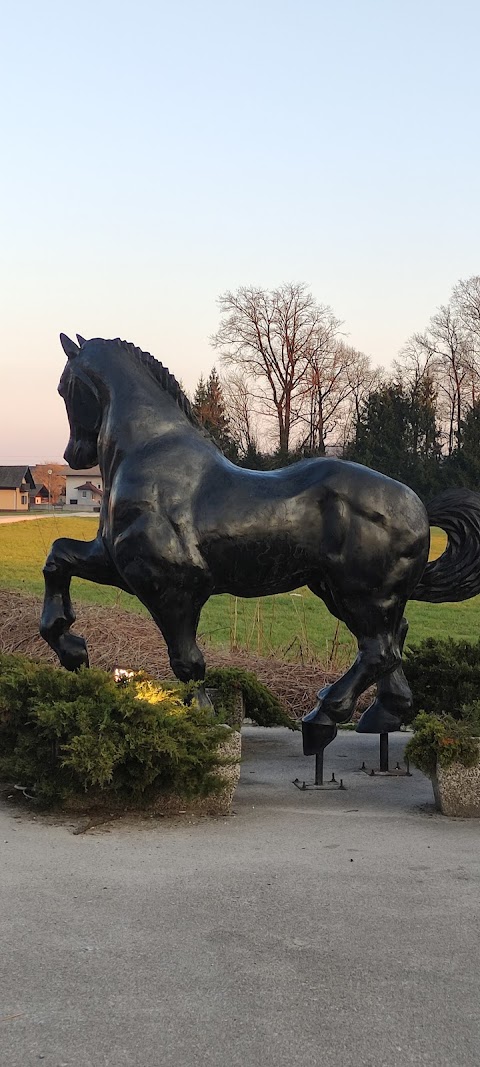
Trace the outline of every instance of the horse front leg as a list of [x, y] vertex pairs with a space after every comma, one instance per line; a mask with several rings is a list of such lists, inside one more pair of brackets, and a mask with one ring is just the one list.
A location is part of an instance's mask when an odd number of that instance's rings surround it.
[[164, 637], [167, 646], [171, 668], [178, 679], [184, 682], [202, 680], [205, 675], [205, 659], [195, 640], [201, 610], [209, 596], [212, 588], [208, 573], [188, 564], [180, 568], [167, 565], [156, 566], [154, 562], [144, 558], [130, 560], [121, 566], [121, 572], [132, 591], [146, 607]]
[[201, 609], [207, 597], [201, 598], [189, 591], [178, 592], [162, 596], [159, 603], [148, 605], [150, 613], [163, 635], [167, 645], [171, 668], [178, 679], [184, 682], [193, 681], [202, 681], [205, 676], [205, 659], [196, 641], [197, 630]]
[[62, 665], [69, 670], [77, 670], [81, 665], [89, 666], [87, 646], [84, 637], [70, 633], [70, 629], [76, 618], [70, 595], [70, 583], [73, 576], [80, 577], [97, 583], [116, 586], [130, 592], [107, 555], [102, 540], [97, 537], [94, 541], [86, 542], [68, 538], [57, 539], [52, 545], [43, 570], [45, 585], [45, 594], [40, 626], [40, 634], [57, 655]]

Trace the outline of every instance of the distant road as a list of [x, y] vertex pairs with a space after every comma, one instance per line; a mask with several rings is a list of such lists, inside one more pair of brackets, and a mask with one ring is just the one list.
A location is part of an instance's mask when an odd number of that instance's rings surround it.
[[98, 513], [86, 512], [60, 512], [55, 510], [51, 512], [44, 512], [37, 514], [20, 514], [16, 513], [8, 514], [0, 514], [0, 524], [10, 523], [22, 521], [30, 521], [42, 518], [62, 517], [66, 516], [71, 517], [86, 517], [93, 518], [98, 517]]

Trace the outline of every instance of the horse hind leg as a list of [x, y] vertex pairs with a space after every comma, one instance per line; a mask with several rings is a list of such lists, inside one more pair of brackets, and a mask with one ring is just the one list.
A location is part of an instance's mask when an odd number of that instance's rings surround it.
[[358, 654], [354, 663], [338, 681], [320, 691], [317, 702], [311, 713], [304, 717], [304, 721], [328, 724], [332, 725], [349, 721], [352, 717], [357, 699], [368, 688], [401, 667], [401, 650], [399, 642], [399, 624], [403, 611], [403, 604], [389, 602], [387, 606], [383, 601], [353, 600], [344, 600], [341, 606], [336, 602], [335, 613], [348, 627], [358, 641]]
[[[412, 693], [400, 663], [394, 670], [380, 678], [377, 685], [377, 692], [375, 700], [365, 711], [359, 721], [357, 728], [358, 732], [378, 733], [391, 732], [399, 729], [402, 723], [409, 714], [413, 705]], [[398, 642], [401, 656], [408, 629], [408, 622], [403, 616], [398, 633]]]

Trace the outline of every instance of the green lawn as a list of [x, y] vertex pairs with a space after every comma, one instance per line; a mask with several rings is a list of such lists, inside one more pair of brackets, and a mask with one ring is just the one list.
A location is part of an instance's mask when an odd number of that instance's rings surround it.
[[[226, 595], [211, 598], [202, 612], [200, 632], [215, 644], [236, 644], [264, 654], [274, 650], [295, 659], [315, 655], [324, 663], [330, 659], [338, 665], [351, 657], [354, 643], [346, 628], [330, 616], [323, 603], [307, 590], [303, 589], [293, 593], [266, 597], [259, 600], [244, 600]], [[0, 525], [0, 587], [43, 595], [42, 567], [52, 540], [62, 535], [88, 541], [95, 536], [98, 523], [96, 518], [53, 516], [46, 518]], [[480, 597], [457, 604], [433, 605], [411, 602], [407, 608], [410, 625], [409, 643], [431, 635], [480, 640]], [[146, 614], [145, 610], [135, 598], [116, 590], [74, 578], [71, 592], [75, 601], [106, 606], [112, 605]], [[438, 555], [442, 550], [445, 539], [440, 530], [432, 534], [432, 555]]]

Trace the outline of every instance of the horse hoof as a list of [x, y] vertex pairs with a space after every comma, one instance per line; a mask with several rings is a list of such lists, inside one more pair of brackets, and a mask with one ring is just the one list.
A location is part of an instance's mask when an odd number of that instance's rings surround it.
[[322, 704], [317, 704], [311, 711], [302, 717], [302, 722], [307, 723], [314, 723], [320, 726], [332, 727], [336, 725], [334, 721], [326, 712], [322, 710]]
[[58, 655], [61, 663], [64, 668], [70, 671], [75, 671], [79, 669], [83, 666], [88, 667], [89, 663], [88, 651], [84, 638], [74, 634], [69, 633], [62, 636], [58, 644]]
[[204, 686], [202, 685], [196, 689], [194, 694], [196, 702], [200, 708], [208, 708], [209, 710], [213, 710], [214, 706]]
[[331, 743], [335, 738], [337, 734], [337, 726], [334, 724], [320, 724], [316, 721], [308, 721], [304, 718], [302, 721], [302, 730], [303, 750], [304, 756], [317, 755], [322, 753], [327, 745]]
[[317, 702], [313, 709], [302, 717], [302, 723], [315, 723], [320, 726], [332, 727], [336, 725], [335, 720], [323, 709], [325, 700], [332, 685], [327, 685], [317, 693]]
[[199, 651], [199, 655], [189, 661], [174, 659], [170, 659], [170, 664], [173, 672], [179, 680], [186, 683], [190, 681], [202, 681], [205, 675], [205, 662], [203, 657]]
[[[400, 730], [401, 722], [399, 715], [388, 708], [378, 698], [367, 708], [361, 717], [355, 731], [362, 733], [372, 733], [377, 734], [393, 732]], [[406, 703], [405, 708], [409, 707]]]

